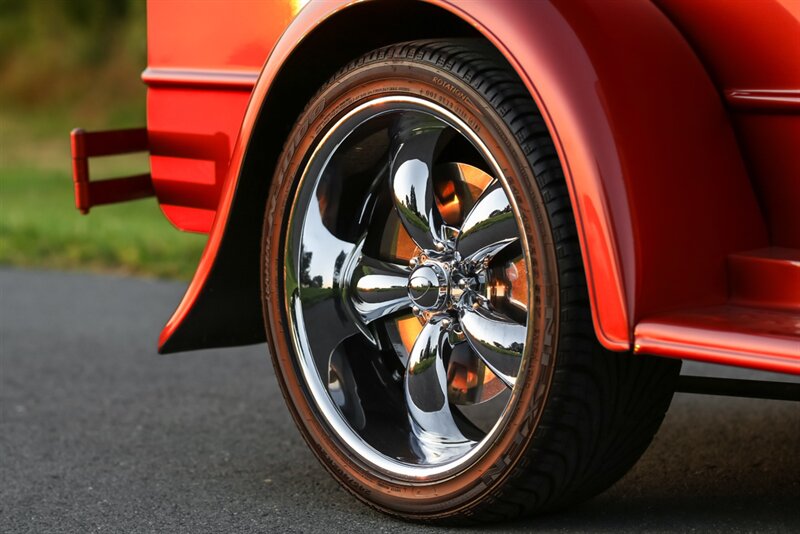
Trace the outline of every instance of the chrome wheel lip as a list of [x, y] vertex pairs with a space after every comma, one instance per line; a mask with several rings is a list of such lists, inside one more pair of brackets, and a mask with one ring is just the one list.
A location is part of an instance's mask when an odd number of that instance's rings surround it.
[[[389, 478], [420, 482], [427, 482], [449, 478], [480, 459], [500, 435], [519, 396], [519, 387], [511, 389], [511, 396], [502, 413], [493, 426], [482, 440], [470, 450], [450, 461], [436, 464], [412, 464], [389, 457], [369, 445], [348, 423], [332, 400], [329, 391], [320, 378], [308, 341], [308, 334], [305, 329], [301, 299], [290, 296], [286, 266], [284, 266], [284, 283], [286, 312], [290, 325], [289, 332], [298, 365], [315, 407], [322, 417], [320, 423], [328, 425], [338, 440], [361, 461]], [[359, 114], [371, 109], [392, 106], [406, 106], [410, 109], [424, 111], [453, 128], [471, 142], [480, 153], [501, 185], [508, 199], [520, 234], [520, 243], [527, 269], [529, 291], [533, 291], [530, 253], [518, 207], [502, 169], [481, 138], [477, 136], [467, 124], [452, 112], [433, 102], [413, 96], [385, 96], [368, 101], [350, 110], [330, 127], [316, 145], [310, 157], [306, 159], [296, 191], [301, 191], [309, 179], [319, 180], [318, 176], [308, 176], [311, 165], [319, 156], [323, 148], [329, 152], [321, 168], [325, 168], [339, 147], [358, 126], [381, 115], [396, 112], [402, 109], [397, 107], [377, 111], [350, 128], [334, 147], [326, 147], [333, 134]], [[518, 376], [524, 376], [529, 365], [534, 346], [531, 342], [532, 336], [533, 313], [528, 313], [525, 327], [527, 331], [525, 340], [526, 352], [523, 356]], [[295, 220], [297, 205], [294, 201], [288, 215], [290, 221]], [[440, 282], [438, 287], [431, 288], [440, 291], [449, 284]]]

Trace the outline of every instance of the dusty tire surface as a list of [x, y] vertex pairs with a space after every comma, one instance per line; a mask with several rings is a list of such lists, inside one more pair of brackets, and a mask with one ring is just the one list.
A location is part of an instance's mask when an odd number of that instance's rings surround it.
[[[670, 403], [681, 362], [643, 356], [611, 353], [600, 346], [595, 337], [576, 227], [565, 179], [550, 134], [528, 92], [502, 57], [485, 42], [476, 40], [405, 42], [369, 53], [343, 68], [308, 104], [287, 141], [274, 176], [265, 213], [263, 240], [262, 290], [267, 336], [278, 380], [291, 413], [305, 441], [328, 472], [358, 499], [385, 513], [411, 520], [445, 523], [467, 523], [506, 520], [569, 506], [603, 491], [626, 473], [648, 446]], [[287, 224], [301, 175], [314, 151], [338, 119], [357, 106], [382, 97], [404, 95], [437, 103], [468, 125], [496, 159], [516, 208], [528, 252], [530, 289], [529, 332], [526, 361], [519, 373], [507, 416], [481, 455], [448, 477], [414, 480], [384, 472], [355, 456], [320, 413], [299, 371], [287, 314], [284, 272]]]

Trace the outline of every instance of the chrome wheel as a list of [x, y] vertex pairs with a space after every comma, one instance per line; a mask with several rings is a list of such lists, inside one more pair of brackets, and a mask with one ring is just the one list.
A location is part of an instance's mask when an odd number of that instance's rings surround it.
[[312, 401], [333, 433], [362, 461], [392, 475], [414, 479], [446, 474], [475, 459], [500, 431], [514, 399], [515, 381], [526, 364], [529, 296], [528, 257], [518, 213], [496, 162], [472, 130], [451, 112], [427, 101], [408, 96], [380, 98], [353, 109], [331, 127], [305, 162], [302, 177], [293, 199], [284, 254], [286, 308], [298, 366]]
[[[346, 65], [321, 88], [299, 116], [277, 161], [266, 204], [262, 237], [262, 299], [266, 331], [276, 377], [291, 413], [312, 453], [345, 490], [374, 508], [401, 518], [452, 525], [503, 520], [558, 509], [597, 494], [622, 476], [643, 452], [668, 408], [680, 362], [610, 352], [597, 343], [574, 208], [550, 125], [529, 96], [528, 89], [493, 44], [477, 38], [406, 41], [370, 52]], [[257, 141], [271, 137], [254, 133], [248, 149], [258, 163], [250, 172], [270, 164], [270, 151], [259, 152]], [[267, 132], [272, 125], [267, 114], [253, 132]]]

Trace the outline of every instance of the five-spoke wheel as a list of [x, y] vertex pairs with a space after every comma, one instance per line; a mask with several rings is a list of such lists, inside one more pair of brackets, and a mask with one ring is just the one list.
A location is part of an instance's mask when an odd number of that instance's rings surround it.
[[[375, 99], [350, 111], [329, 130], [326, 143], [308, 161], [306, 175], [295, 198], [285, 259], [288, 307], [303, 373], [331, 425], [343, 429], [342, 437], [369, 462], [378, 465], [402, 464], [408, 471], [455, 462], [476, 449], [501, 418], [522, 364], [527, 333], [528, 283], [518, 220], [495, 160], [457, 117], [442, 107], [424, 100], [406, 96]], [[386, 429], [395, 437], [386, 441]]]
[[328, 471], [353, 495], [380, 510], [406, 518], [431, 521], [497, 520], [555, 508], [593, 496], [619, 478], [643, 452], [668, 406], [678, 365], [674, 362], [607, 352], [596, 341], [570, 196], [550, 133], [525, 87], [498, 52], [482, 40], [408, 42], [372, 52], [343, 69], [311, 99], [288, 138], [270, 188], [263, 234], [263, 297], [266, 326], [277, 377], [302, 436]]

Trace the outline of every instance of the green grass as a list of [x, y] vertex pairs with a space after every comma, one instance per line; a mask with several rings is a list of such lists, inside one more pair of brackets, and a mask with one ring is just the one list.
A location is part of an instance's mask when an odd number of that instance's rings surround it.
[[[94, 130], [145, 126], [145, 88], [139, 77], [146, 64], [145, 3], [138, 0], [88, 0], [48, 1], [0, 0], [0, 265], [125, 273], [157, 277], [187, 279], [192, 276], [207, 236], [182, 233], [167, 223], [154, 198], [95, 208], [85, 217], [74, 208], [68, 131], [75, 125]], [[90, 162], [92, 178], [115, 177], [148, 171], [145, 155], [105, 158]]]
[[27, 267], [111, 272], [188, 280], [192, 276], [206, 239], [205, 235], [187, 234], [174, 229], [163, 216], [155, 200], [151, 198], [127, 203], [93, 208], [89, 215], [83, 216], [74, 207], [71, 177], [64, 170], [0, 166], [0, 264]]
[[[144, 124], [142, 103], [129, 104], [128, 108], [110, 108], [108, 117], [76, 118], [74, 109], [67, 113], [56, 110], [46, 112], [31, 110], [24, 114], [0, 113], [0, 265], [131, 274], [162, 278], [191, 279], [207, 236], [180, 232], [167, 221], [154, 198], [93, 208], [88, 216], [81, 215], [74, 207], [68, 132], [73, 125], [88, 125], [92, 129], [138, 126]], [[89, 162], [93, 179], [147, 173], [147, 155], [138, 154], [129, 156], [102, 158]]]
[[[114, 108], [83, 121], [73, 110], [30, 110], [26, 113], [0, 113], [0, 265], [123, 273], [163, 278], [189, 279], [193, 275], [207, 236], [180, 232], [167, 221], [154, 198], [93, 208], [88, 216], [81, 215], [74, 206], [68, 131], [75, 125], [87, 125], [91, 129], [139, 126], [144, 125], [143, 100]], [[148, 172], [147, 155], [138, 154], [129, 156], [102, 158], [89, 162], [92, 178], [123, 176]]]

